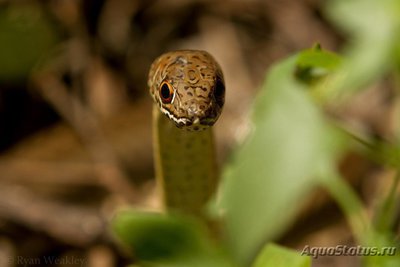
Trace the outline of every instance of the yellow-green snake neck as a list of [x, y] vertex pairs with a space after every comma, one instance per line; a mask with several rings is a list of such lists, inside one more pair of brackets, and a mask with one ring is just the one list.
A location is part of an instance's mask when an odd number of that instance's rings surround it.
[[206, 51], [185, 50], [166, 53], [155, 60], [150, 70], [148, 84], [154, 103], [153, 111], [154, 151], [156, 176], [165, 209], [203, 217], [205, 205], [215, 192], [218, 184], [218, 173], [212, 129], [212, 126], [220, 115], [224, 102], [224, 84], [221, 69], [212, 57]]

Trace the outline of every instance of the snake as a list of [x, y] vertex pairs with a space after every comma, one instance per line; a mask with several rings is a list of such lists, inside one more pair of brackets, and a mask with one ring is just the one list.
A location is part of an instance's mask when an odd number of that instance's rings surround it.
[[217, 188], [219, 175], [214, 144], [213, 126], [219, 117], [223, 108], [225, 99], [225, 84], [223, 74], [220, 66], [208, 52], [199, 50], [178, 50], [163, 54], [154, 60], [149, 70], [148, 85], [150, 94], [153, 100], [153, 149], [156, 180], [164, 209], [201, 217], [205, 217], [205, 206], [215, 193]]

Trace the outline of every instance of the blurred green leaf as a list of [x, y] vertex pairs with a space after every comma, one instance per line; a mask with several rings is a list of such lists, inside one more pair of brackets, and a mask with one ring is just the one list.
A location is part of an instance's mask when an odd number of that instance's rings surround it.
[[321, 78], [322, 78], [329, 74], [340, 66], [342, 60], [339, 56], [332, 52], [324, 50], [323, 51], [319, 45], [313, 48], [305, 50], [299, 53], [297, 63], [296, 72], [296, 76], [299, 80], [304, 82], [310, 85], [316, 82], [319, 82]]
[[183, 267], [191, 266], [198, 267], [210, 266], [211, 267], [227, 267], [233, 265], [217, 247], [208, 238], [208, 232], [199, 224], [195, 221], [185, 217], [174, 215], [167, 215], [155, 213], [148, 213], [132, 211], [126, 211], [117, 215], [113, 222], [113, 230], [143, 266], [160, 266]]
[[134, 249], [134, 253], [139, 259], [146, 260], [156, 260], [161, 258], [174, 257], [182, 253], [186, 253], [200, 249], [201, 245], [197, 232], [188, 224], [181, 220], [157, 214], [147, 213], [141, 213], [136, 212], [132, 213], [124, 213], [120, 214], [115, 218], [114, 227], [115, 231], [124, 242]]
[[294, 78], [295, 69], [299, 58], [295, 55], [272, 68], [267, 78], [254, 106], [253, 123], [253, 131], [245, 144], [235, 152], [233, 159], [224, 171], [220, 207], [226, 213], [226, 225], [229, 237], [229, 243], [234, 255], [238, 257], [240, 262], [248, 263], [265, 240], [270, 240], [276, 237], [289, 226], [306, 194], [315, 184], [314, 176], [319, 162], [333, 160], [339, 138], [325, 122], [318, 110], [311, 101], [303, 85]]
[[317, 48], [311, 48], [313, 49], [308, 49], [300, 52], [298, 56], [297, 63], [298, 67], [305, 67], [322, 68], [331, 71], [335, 70], [340, 66], [342, 59], [340, 56], [330, 51], [324, 50], [320, 48], [316, 49]]
[[363, 257], [363, 266], [370, 267], [396, 267], [400, 266], [400, 252], [399, 254], [400, 245], [399, 240], [390, 236], [386, 234], [377, 233], [372, 237], [371, 244], [378, 249], [378, 253], [386, 253], [382, 255], [367, 256]]
[[345, 59], [342, 66], [335, 76], [334, 74], [328, 83], [322, 84], [317, 88], [316, 93], [319, 98], [331, 101], [340, 97], [348, 95], [358, 89], [363, 88], [369, 83], [382, 76], [394, 62], [396, 49], [400, 35], [400, 5], [398, 0], [330, 0], [326, 6], [326, 12], [333, 22], [349, 35], [350, 40], [349, 44], [345, 49], [343, 55]]
[[253, 267], [307, 267], [311, 266], [311, 257], [307, 256], [302, 256], [299, 252], [274, 244], [267, 244], [262, 250], [260, 254], [257, 257]]
[[42, 59], [46, 56], [57, 43], [59, 38], [53, 25], [40, 8], [33, 4], [10, 4], [9, 6], [0, 8], [0, 81], [7, 82], [14, 82], [25, 79], [29, 74], [32, 68]]

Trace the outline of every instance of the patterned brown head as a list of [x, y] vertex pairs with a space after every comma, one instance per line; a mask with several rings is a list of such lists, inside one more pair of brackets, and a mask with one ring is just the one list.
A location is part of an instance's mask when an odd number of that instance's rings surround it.
[[155, 102], [159, 107], [161, 112], [171, 119], [175, 123], [177, 127], [189, 130], [201, 130], [213, 125], [218, 118], [224, 105], [225, 89], [223, 75], [220, 67], [211, 55], [205, 51], [185, 50], [179, 51], [169, 52], [158, 57], [153, 63], [150, 69], [148, 83], [151, 94]]

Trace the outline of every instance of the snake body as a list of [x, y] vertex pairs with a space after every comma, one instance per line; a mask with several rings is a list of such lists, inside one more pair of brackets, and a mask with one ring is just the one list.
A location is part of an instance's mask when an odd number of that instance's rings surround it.
[[153, 125], [155, 169], [157, 180], [163, 200], [164, 207], [168, 210], [178, 211], [198, 216], [204, 215], [204, 206], [216, 190], [218, 179], [218, 173], [216, 161], [212, 127], [220, 115], [224, 103], [225, 89], [223, 75], [220, 67], [211, 55], [205, 51], [191, 50], [182, 50], [163, 54], [154, 61], [150, 69], [148, 83], [150, 94], [154, 100], [153, 111]]

